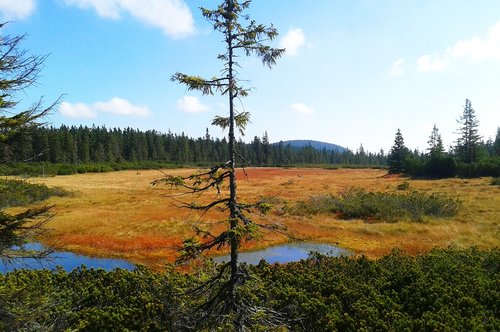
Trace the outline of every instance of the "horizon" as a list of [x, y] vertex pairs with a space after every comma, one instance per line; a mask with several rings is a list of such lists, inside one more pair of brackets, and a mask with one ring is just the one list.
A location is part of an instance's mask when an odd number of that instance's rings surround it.
[[[388, 151], [393, 144], [396, 131], [400, 128], [407, 148], [425, 151], [433, 125], [437, 124], [446, 148], [455, 143], [459, 119], [466, 98], [470, 99], [475, 110], [483, 140], [494, 139], [500, 120], [500, 97], [498, 91], [500, 72], [500, 2], [492, 0], [481, 0], [480, 5], [466, 1], [389, 1], [382, 3], [365, 0], [346, 2], [318, 1], [313, 5], [301, 1], [273, 2], [254, 0], [247, 13], [259, 23], [275, 26], [281, 34], [272, 45], [287, 48], [287, 53], [270, 72], [255, 57], [241, 57], [241, 77], [256, 89], [242, 103], [252, 116], [244, 141], [248, 142], [267, 131], [271, 142], [303, 139], [335, 144], [355, 151], [362, 144], [367, 152]], [[226, 133], [210, 126], [213, 116], [224, 113], [226, 99], [218, 96], [204, 97], [170, 81], [170, 77], [175, 71], [211, 77], [219, 72], [221, 64], [215, 57], [222, 52], [220, 38], [202, 17], [194, 0], [101, 1], [93, 0], [23, 0], [15, 2], [0, 2], [0, 18], [10, 22], [2, 31], [2, 35], [29, 35], [19, 46], [30, 54], [41, 55], [49, 54], [37, 86], [16, 96], [23, 108], [42, 95], [48, 104], [65, 94], [58, 113], [49, 119], [56, 128], [62, 125], [104, 126], [179, 133], [192, 137], [202, 137], [208, 127], [212, 137], [222, 138]]]

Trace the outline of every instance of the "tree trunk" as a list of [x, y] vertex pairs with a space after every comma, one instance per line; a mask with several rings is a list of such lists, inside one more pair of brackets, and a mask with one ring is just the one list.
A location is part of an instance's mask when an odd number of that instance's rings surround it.
[[[235, 97], [234, 92], [233, 61], [233, 48], [232, 41], [233, 37], [232, 32], [232, 15], [230, 15], [226, 22], [228, 26], [228, 37], [227, 41], [228, 45], [228, 65], [229, 93], [229, 152], [229, 162], [230, 172], [229, 181], [230, 195], [229, 199], [230, 219], [230, 230], [233, 232], [238, 225], [237, 206], [236, 208], [237, 196], [237, 192], [235, 168], [236, 167], [235, 152], [235, 125], [234, 102]], [[231, 259], [230, 263], [231, 269], [230, 293], [234, 304], [235, 299], [235, 288], [238, 276], [238, 239], [235, 233], [230, 231], [230, 237]], [[227, 5], [229, 10], [232, 10], [232, 5], [231, 0], [228, 0]]]

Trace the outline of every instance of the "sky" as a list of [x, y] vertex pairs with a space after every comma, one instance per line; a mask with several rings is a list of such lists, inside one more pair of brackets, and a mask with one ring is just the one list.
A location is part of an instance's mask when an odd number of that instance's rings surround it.
[[[258, 58], [241, 56], [239, 75], [253, 91], [236, 106], [251, 113], [251, 122], [242, 140], [248, 141], [267, 132], [270, 142], [294, 139], [309, 139], [338, 144], [356, 151], [361, 144], [370, 152], [388, 151], [393, 144], [397, 128], [401, 129], [407, 148], [425, 150], [433, 125], [437, 126], [447, 147], [457, 140], [458, 119], [462, 113], [466, 98], [470, 99], [478, 120], [480, 133], [484, 139], [494, 138], [500, 122], [500, 1], [496, 0], [254, 0], [246, 13], [259, 23], [274, 26], [281, 34], [269, 45], [286, 49], [286, 53], [270, 71]], [[63, 95], [57, 111], [48, 119], [53, 126], [92, 125], [180, 133], [196, 138], [204, 135], [207, 127], [214, 138], [228, 133], [210, 125], [214, 116], [227, 114], [227, 98], [219, 96], [204, 96], [170, 80], [174, 73], [179, 72], [211, 78], [220, 74], [222, 66], [216, 55], [224, 52], [223, 37], [201, 15], [198, 7], [215, 8], [220, 0], [0, 0], [0, 20], [11, 22], [0, 31], [2, 36], [28, 34], [22, 44], [29, 54], [48, 55], [37, 85], [15, 96], [24, 108], [42, 96], [47, 104]]]

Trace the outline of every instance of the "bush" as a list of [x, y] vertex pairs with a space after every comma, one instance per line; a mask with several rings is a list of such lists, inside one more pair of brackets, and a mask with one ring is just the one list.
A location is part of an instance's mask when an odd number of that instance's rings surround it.
[[457, 167], [458, 169], [457, 163], [455, 159], [449, 156], [442, 156], [444, 157], [431, 158], [425, 163], [423, 173], [426, 177], [437, 178], [446, 178], [455, 177], [457, 174]]
[[45, 270], [32, 271], [20, 270], [4, 275], [0, 275], [0, 330], [61, 331], [116, 331], [157, 331], [174, 330], [171, 312], [182, 306], [175, 295], [190, 278], [174, 273], [156, 274], [144, 269], [133, 271], [115, 270], [108, 272], [101, 270], [87, 269], [83, 267], [70, 273], [60, 270], [52, 272]]
[[473, 178], [487, 176], [491, 176], [495, 177], [500, 176], [500, 158], [494, 157], [486, 158], [477, 162], [468, 163], [458, 162], [453, 156], [441, 156], [443, 157], [438, 157], [421, 160], [412, 157], [407, 162], [407, 166], [405, 174], [415, 177], [438, 178], [448, 178], [457, 176], [463, 178]]
[[450, 249], [436, 249], [424, 255], [411, 257], [396, 250], [391, 254], [376, 261], [364, 257], [350, 258], [346, 257], [338, 258], [315, 255], [306, 260], [285, 265], [271, 265], [263, 263], [255, 271], [267, 283], [269, 291], [268, 297], [274, 299], [273, 309], [281, 313], [286, 317], [292, 331], [497, 331], [500, 327], [500, 320], [498, 316], [498, 304], [500, 300], [500, 290], [498, 282], [500, 253], [498, 249], [487, 251], [480, 251], [476, 249], [460, 250]]
[[[252, 290], [243, 295], [245, 300], [278, 314], [290, 331], [500, 331], [498, 308], [500, 301], [499, 267], [500, 249], [482, 251], [474, 248], [462, 250], [449, 248], [435, 250], [413, 258], [397, 250], [378, 260], [371, 260], [364, 257], [329, 257], [314, 253], [306, 260], [282, 265], [278, 264], [271, 265], [263, 261], [258, 266], [250, 266]], [[117, 270], [109, 271], [80, 268], [68, 273], [62, 270], [20, 270], [0, 275], [0, 330], [21, 331], [148, 331], [231, 330], [220, 327], [196, 329], [196, 319], [211, 320], [213, 316], [203, 311], [201, 304], [211, 298], [212, 293], [199, 293], [191, 290], [221, 273], [219, 269], [209, 269], [189, 275], [170, 269], [160, 274], [140, 267], [134, 271]], [[263, 315], [263, 309], [255, 315]], [[253, 330], [263, 331], [268, 329], [262, 328]]]
[[45, 176], [66, 175], [88, 173], [97, 173], [124, 170], [154, 169], [167, 168], [179, 168], [177, 164], [149, 161], [142, 161], [140, 162], [101, 163], [77, 164], [63, 164], [41, 163], [12, 163], [0, 165], [0, 175], [33, 176]]
[[458, 163], [458, 176], [465, 178], [472, 178], [476, 177], [491, 176], [496, 177], [500, 176], [500, 158], [495, 159], [487, 160], [467, 164], [465, 163]]
[[337, 196], [329, 195], [318, 195], [310, 197], [307, 201], [300, 201], [294, 206], [288, 209], [289, 213], [297, 215], [304, 215], [325, 213], [330, 214], [337, 214], [340, 218], [347, 219], [352, 219], [356, 218], [368, 220], [381, 220], [394, 222], [400, 220], [422, 221], [424, 217], [448, 218], [456, 215], [461, 205], [460, 201], [441, 195], [433, 194], [429, 195], [415, 191], [407, 194], [401, 194], [377, 192], [368, 192], [360, 188], [352, 188]]
[[42, 184], [32, 184], [23, 180], [7, 179], [0, 179], [0, 208], [3, 208], [11, 206], [21, 206], [44, 200], [52, 196], [58, 196], [60, 197], [65, 196], [69, 193], [59, 187], [50, 188]]
[[405, 180], [402, 183], [398, 184], [396, 188], [399, 190], [406, 191], [404, 190], [409, 190], [410, 186], [410, 185], [409, 181]]

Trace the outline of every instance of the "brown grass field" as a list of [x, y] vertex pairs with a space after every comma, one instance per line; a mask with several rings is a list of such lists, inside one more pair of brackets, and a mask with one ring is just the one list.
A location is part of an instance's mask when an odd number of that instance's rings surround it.
[[[214, 211], [207, 214], [200, 219], [201, 213], [179, 208], [171, 196], [181, 192], [162, 185], [152, 187], [149, 182], [162, 177], [162, 172], [155, 170], [145, 171], [127, 171], [30, 179], [31, 182], [61, 187], [74, 193], [67, 197], [52, 198], [44, 204], [54, 204], [55, 217], [48, 223], [52, 231], [39, 241], [59, 248], [93, 256], [122, 258], [153, 267], [175, 259], [176, 249], [186, 237], [194, 235], [193, 224], [198, 225], [213, 231], [226, 228], [225, 217]], [[286, 225], [290, 236], [307, 241], [334, 244], [352, 251], [356, 254], [376, 258], [388, 253], [395, 247], [412, 254], [428, 251], [434, 247], [446, 247], [452, 245], [459, 247], [477, 246], [481, 248], [499, 247], [500, 239], [499, 232], [500, 210], [500, 187], [490, 185], [491, 178], [474, 179], [409, 180], [411, 190], [445, 194], [463, 201], [460, 213], [452, 219], [430, 219], [423, 222], [371, 223], [360, 220], [340, 220], [333, 216], [319, 215], [307, 217], [288, 216], [274, 211], [259, 221], [275, 221]], [[385, 170], [348, 170], [256, 168], [239, 171], [238, 193], [240, 201], [250, 202], [262, 196], [275, 196], [290, 203], [320, 193], [336, 193], [349, 187], [359, 187], [376, 191], [397, 191], [397, 186], [404, 180], [396, 176], [386, 176]], [[289, 241], [288, 237], [275, 233], [264, 233], [261, 240], [244, 243], [242, 250], [251, 250]], [[216, 198], [215, 193], [207, 193], [201, 197], [183, 196], [176, 198], [189, 202], [194, 201], [207, 202]], [[164, 170], [166, 174], [190, 174], [193, 169]]]

